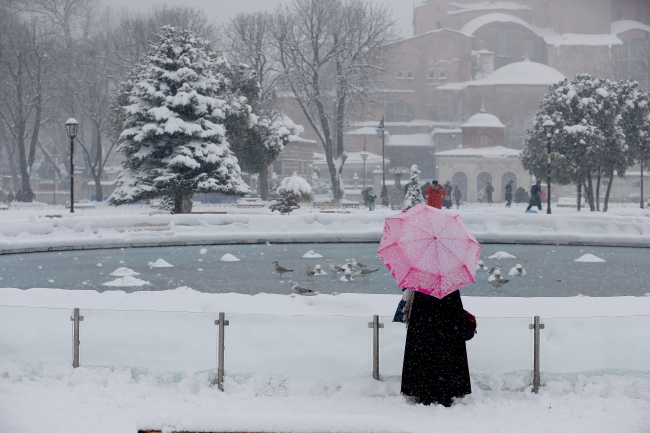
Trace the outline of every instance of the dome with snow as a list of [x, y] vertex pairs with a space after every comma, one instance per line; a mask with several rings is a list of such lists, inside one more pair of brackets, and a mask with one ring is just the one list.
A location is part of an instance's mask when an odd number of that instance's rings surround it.
[[501, 128], [506, 129], [505, 125], [501, 122], [497, 116], [487, 113], [483, 108], [480, 112], [470, 117], [465, 124], [462, 125], [461, 128]]
[[470, 86], [493, 85], [530, 85], [549, 86], [565, 79], [564, 75], [555, 69], [547, 65], [531, 61], [527, 59], [520, 62], [511, 63], [496, 70], [486, 78], [473, 81], [467, 84]]

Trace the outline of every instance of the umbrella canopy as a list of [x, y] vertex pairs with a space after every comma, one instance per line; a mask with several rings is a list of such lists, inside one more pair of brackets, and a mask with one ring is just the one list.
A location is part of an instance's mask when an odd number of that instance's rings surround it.
[[386, 219], [382, 238], [377, 253], [385, 264], [400, 287], [419, 291], [441, 299], [450, 293], [464, 286], [475, 282], [476, 270], [482, 248], [459, 216], [423, 204], [419, 204], [394, 217]]

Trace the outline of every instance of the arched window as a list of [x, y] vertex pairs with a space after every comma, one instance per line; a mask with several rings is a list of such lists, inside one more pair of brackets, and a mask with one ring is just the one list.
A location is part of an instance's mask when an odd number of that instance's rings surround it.
[[614, 16], [613, 21], [618, 21], [623, 20], [623, 12], [622, 8], [618, 7], [614, 9]]
[[480, 138], [480, 146], [482, 147], [486, 147], [488, 146], [489, 140], [487, 136], [483, 135], [481, 135]]
[[476, 45], [476, 49], [477, 51], [484, 50], [489, 50], [489, 43], [487, 39], [485, 38], [479, 38], [477, 41]]
[[643, 11], [640, 9], [638, 8], [634, 10], [633, 19], [635, 21], [643, 23]]
[[512, 57], [512, 38], [510, 29], [504, 28], [499, 31], [498, 38], [498, 57]]
[[527, 59], [533, 59], [535, 56], [535, 45], [533, 40], [529, 38], [524, 38], [522, 42], [522, 58]]
[[402, 100], [388, 103], [386, 114], [386, 122], [411, 122], [414, 118], [414, 113], [413, 109], [410, 104]]
[[461, 200], [466, 202], [468, 199], [467, 194], [468, 188], [467, 175], [462, 172], [455, 172], [452, 178], [452, 185], [455, 191], [456, 184], [458, 185], [462, 195]]
[[487, 172], [482, 172], [478, 174], [477, 181], [477, 188], [478, 198], [484, 201], [487, 199], [485, 190], [488, 183], [492, 184], [492, 176]]
[[507, 172], [503, 174], [502, 179], [502, 196], [504, 201], [506, 200], [505, 195], [506, 186], [510, 181], [514, 182], [512, 190], [513, 200], [514, 198], [514, 194], [517, 188], [517, 179], [515, 174], [511, 172]]

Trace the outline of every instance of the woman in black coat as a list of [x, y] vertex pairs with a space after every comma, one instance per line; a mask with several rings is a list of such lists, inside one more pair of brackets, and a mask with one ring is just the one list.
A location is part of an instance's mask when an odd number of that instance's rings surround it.
[[477, 325], [470, 320], [463, 307], [459, 291], [455, 291], [441, 299], [418, 292], [414, 292], [414, 298], [408, 314], [408, 327], [403, 366], [401, 391], [404, 395], [413, 397], [416, 402], [427, 405], [435, 403], [450, 407], [454, 397], [462, 397], [471, 393], [471, 387], [465, 342], [473, 337]]

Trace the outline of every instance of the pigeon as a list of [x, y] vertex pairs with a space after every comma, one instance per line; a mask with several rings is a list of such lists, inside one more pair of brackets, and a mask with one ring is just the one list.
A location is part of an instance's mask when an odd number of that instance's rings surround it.
[[353, 277], [360, 276], [367, 282], [369, 276], [373, 273], [379, 270], [380, 269], [373, 269], [375, 270], [367, 269], [360, 269], [360, 270], [356, 272], [353, 276]]
[[495, 271], [500, 270], [502, 266], [499, 264], [496, 265], [489, 270], [489, 274], [493, 274]]
[[306, 288], [302, 286], [300, 286], [297, 282], [293, 282], [295, 283], [292, 283], [292, 288], [295, 293], [302, 295], [307, 294], [314, 293], [314, 290]]
[[510, 276], [524, 276], [526, 275], [526, 271], [523, 268], [521, 264], [517, 264], [515, 267], [511, 268], [508, 274]]
[[486, 271], [488, 270], [487, 266], [485, 266], [484, 262], [481, 260], [478, 261], [477, 270]]
[[280, 278], [282, 278], [284, 273], [292, 272], [294, 271], [281, 266], [278, 262], [279, 261], [274, 261], [273, 263], [275, 267], [275, 271], [280, 274]]
[[310, 281], [315, 274], [315, 271], [311, 268], [310, 264], [307, 264], [306, 267], [305, 273], [307, 276], [309, 281]]

